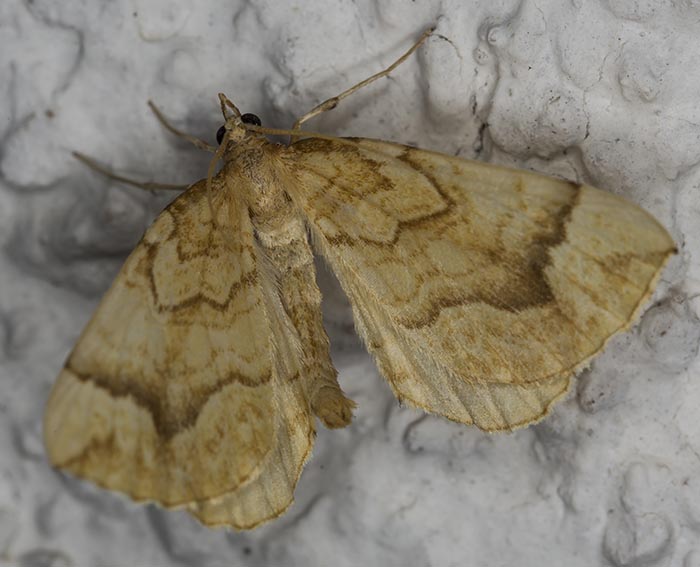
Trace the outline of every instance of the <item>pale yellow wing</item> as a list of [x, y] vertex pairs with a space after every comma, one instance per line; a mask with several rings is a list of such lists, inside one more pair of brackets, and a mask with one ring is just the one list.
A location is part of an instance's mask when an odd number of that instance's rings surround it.
[[[53, 388], [46, 410], [44, 426], [46, 448], [52, 464], [111, 489], [126, 493], [136, 500], [154, 500], [166, 506], [197, 508], [198, 504], [255, 485], [259, 490], [242, 504], [229, 503], [230, 517], [221, 521], [239, 527], [251, 527], [280, 514], [292, 501], [293, 488], [313, 442], [314, 428], [299, 378], [294, 337], [285, 334], [289, 326], [278, 318], [285, 316], [258, 260], [250, 219], [246, 209], [218, 178], [214, 179], [213, 202], [220, 230], [213, 227], [204, 181], [192, 186], [159, 216], [127, 261], [83, 333]], [[285, 477], [284, 489], [269, 484], [269, 475]], [[282, 466], [275, 462], [284, 455]]]
[[588, 186], [379, 141], [352, 139], [340, 141], [308, 138], [292, 145], [286, 155], [283, 177], [286, 190], [308, 220], [315, 245], [331, 264], [352, 303], [357, 327], [398, 397], [416, 406], [488, 430], [510, 429], [540, 419], [567, 388], [570, 376], [599, 351], [613, 334], [627, 328], [651, 293], [661, 269], [676, 247], [658, 221], [630, 202]]
[[194, 502], [187, 506], [188, 511], [209, 527], [227, 525], [240, 529], [250, 529], [283, 514], [293, 502], [293, 493], [304, 464], [309, 457], [315, 434], [309, 417], [308, 400], [298, 382], [280, 382], [277, 394], [283, 401], [280, 408], [282, 416], [278, 437], [280, 441], [267, 458], [264, 471], [254, 480], [229, 493], [204, 501]]

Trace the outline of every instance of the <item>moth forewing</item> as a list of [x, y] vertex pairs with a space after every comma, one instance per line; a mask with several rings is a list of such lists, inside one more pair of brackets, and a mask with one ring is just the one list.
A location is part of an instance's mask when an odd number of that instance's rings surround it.
[[612, 335], [629, 327], [653, 289], [664, 265], [676, 249], [671, 237], [655, 219], [634, 204], [591, 187], [531, 173], [504, 168], [376, 140], [348, 139], [336, 142], [311, 138], [294, 143], [288, 150], [286, 189], [308, 220], [320, 252], [327, 258], [350, 300], [359, 331], [397, 396], [425, 410], [490, 431], [516, 428], [540, 419], [566, 390], [571, 376], [603, 348]]
[[[203, 181], [175, 200], [157, 219], [127, 261], [78, 342], [52, 392], [45, 414], [45, 440], [51, 463], [103, 486], [126, 493], [138, 500], [154, 500], [166, 506], [181, 506], [206, 511], [205, 502], [233, 493], [247, 494], [257, 489], [257, 507], [251, 507], [249, 498], [229, 506], [230, 526], [248, 528], [279, 515], [293, 500], [293, 487], [311, 447], [315, 433], [297, 360], [280, 360], [280, 356], [297, 357], [299, 349], [288, 344], [296, 338], [282, 333], [284, 310], [273, 307], [280, 299], [267, 297], [275, 285], [260, 265], [254, 231], [245, 203], [219, 179], [215, 179], [213, 200], [219, 227], [232, 237], [224, 239], [214, 227]], [[285, 484], [270, 484], [269, 467], [291, 479]], [[281, 494], [280, 485], [290, 489]]]

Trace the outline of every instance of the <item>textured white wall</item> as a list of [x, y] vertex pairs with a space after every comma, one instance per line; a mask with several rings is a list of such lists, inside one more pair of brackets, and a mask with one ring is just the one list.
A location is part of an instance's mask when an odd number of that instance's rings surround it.
[[[195, 0], [33, 1], [3, 0], [0, 6], [0, 565], [44, 566], [139, 565], [570, 565], [700, 565], [700, 361], [700, 188], [700, 3], [696, 0], [349, 1]], [[41, 413], [51, 384], [72, 344], [131, 247], [168, 198], [114, 184], [70, 159], [69, 150], [80, 149], [128, 176], [183, 184], [203, 177], [208, 157], [164, 132], [145, 106], [151, 97], [184, 129], [211, 140], [221, 122], [215, 94], [223, 90], [245, 111], [259, 114], [265, 124], [288, 128], [294, 117], [386, 65], [435, 20], [439, 28], [422, 51], [385, 81], [368, 88], [307, 127], [324, 133], [384, 138], [471, 158], [520, 166], [593, 184], [636, 201], [658, 217], [677, 239], [681, 252], [668, 266], [654, 301], [635, 329], [617, 339], [579, 380], [571, 395], [541, 424], [513, 434], [490, 435], [398, 406], [354, 336], [346, 303], [329, 278], [324, 277], [330, 331], [344, 389], [360, 404], [352, 427], [341, 431], [320, 431], [316, 449], [297, 490], [297, 502], [285, 517], [250, 534], [206, 530], [185, 514], [136, 504], [50, 470], [41, 442]]]

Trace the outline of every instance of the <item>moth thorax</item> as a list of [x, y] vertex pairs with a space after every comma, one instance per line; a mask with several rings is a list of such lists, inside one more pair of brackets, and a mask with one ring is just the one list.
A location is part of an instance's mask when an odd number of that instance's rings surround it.
[[258, 215], [252, 214], [251, 218], [255, 231], [256, 237], [267, 246], [283, 244], [287, 244], [293, 241], [306, 241], [306, 229], [302, 219], [297, 212], [290, 200], [275, 210], [268, 210]]
[[255, 225], [264, 225], [275, 224], [288, 218], [294, 213], [291, 201], [279, 184], [253, 186], [248, 195], [248, 206], [251, 217]]
[[225, 154], [224, 158], [226, 162], [235, 164], [237, 170], [243, 174], [252, 175], [256, 174], [258, 170], [263, 169], [267, 166], [265, 156], [266, 153], [260, 145], [258, 140], [252, 139], [245, 139], [239, 142], [230, 144]]

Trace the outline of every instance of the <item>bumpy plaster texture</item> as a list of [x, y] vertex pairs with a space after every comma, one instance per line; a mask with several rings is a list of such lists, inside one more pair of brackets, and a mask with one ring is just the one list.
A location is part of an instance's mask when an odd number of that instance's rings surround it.
[[[700, 365], [700, 104], [700, 1], [651, 0], [341, 1], [205, 0], [31, 1], [5, 0], [0, 11], [0, 565], [40, 566], [97, 565], [635, 565], [700, 566]], [[389, 63], [430, 22], [438, 22], [437, 33], [420, 53], [387, 79], [359, 93], [308, 127], [331, 134], [376, 137], [585, 181], [634, 200], [656, 215], [675, 236], [681, 251], [666, 270], [654, 300], [634, 330], [616, 339], [581, 377], [571, 395], [544, 422], [513, 434], [490, 435], [398, 406], [354, 335], [347, 305], [330, 276], [322, 273], [328, 323], [343, 386], [359, 404], [354, 425], [342, 431], [320, 431], [314, 455], [298, 486], [296, 503], [285, 517], [250, 534], [207, 530], [184, 513], [138, 505], [50, 470], [41, 445], [41, 417], [48, 390], [84, 323], [142, 231], [169, 198], [114, 184], [71, 159], [69, 150], [83, 150], [125, 176], [184, 184], [203, 176], [209, 158], [161, 129], [145, 105], [153, 98], [181, 128], [211, 140], [220, 124], [215, 93], [225, 91], [244, 111], [258, 113], [267, 125], [289, 126], [297, 115]]]

